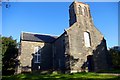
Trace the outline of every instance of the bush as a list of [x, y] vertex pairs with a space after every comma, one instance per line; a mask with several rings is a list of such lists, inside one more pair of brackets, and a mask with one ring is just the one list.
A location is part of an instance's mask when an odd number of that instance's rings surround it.
[[109, 51], [110, 57], [111, 55], [112, 63], [112, 67], [115, 69], [120, 69], [120, 51], [113, 48], [112, 47]]

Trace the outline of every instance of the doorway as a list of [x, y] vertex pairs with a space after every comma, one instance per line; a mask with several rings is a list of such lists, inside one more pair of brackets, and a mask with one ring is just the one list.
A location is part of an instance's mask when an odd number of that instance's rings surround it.
[[94, 71], [94, 66], [93, 55], [89, 55], [88, 57], [87, 55], [87, 58], [88, 70], [90, 72]]

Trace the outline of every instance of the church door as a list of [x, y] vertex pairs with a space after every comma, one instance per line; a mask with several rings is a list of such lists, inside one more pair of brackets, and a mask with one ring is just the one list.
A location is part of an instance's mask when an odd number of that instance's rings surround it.
[[88, 69], [89, 73], [90, 72], [94, 71], [94, 66], [93, 59], [93, 55], [90, 55], [88, 56], [87, 57]]

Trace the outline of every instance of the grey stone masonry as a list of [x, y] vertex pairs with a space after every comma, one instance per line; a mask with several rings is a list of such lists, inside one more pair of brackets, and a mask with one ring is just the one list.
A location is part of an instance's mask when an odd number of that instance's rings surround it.
[[[70, 16], [72, 15], [73, 17], [70, 17], [70, 28], [68, 28], [67, 33], [67, 34], [69, 38], [69, 51], [70, 49], [69, 53], [73, 58], [74, 60], [75, 58], [76, 62], [70, 61], [70, 64], [71, 72], [81, 72], [83, 70], [92, 71], [96, 71], [103, 70], [108, 68], [107, 61], [107, 56], [108, 52], [107, 51], [106, 42], [103, 36], [97, 28], [95, 28], [95, 27], [92, 20], [90, 13], [89, 5], [79, 2], [72, 2], [74, 3], [70, 5], [70, 9], [69, 10]], [[83, 34], [87, 32], [89, 35], [89, 42], [90, 46], [88, 47], [85, 46], [85, 38], [87, 38], [88, 37]]]

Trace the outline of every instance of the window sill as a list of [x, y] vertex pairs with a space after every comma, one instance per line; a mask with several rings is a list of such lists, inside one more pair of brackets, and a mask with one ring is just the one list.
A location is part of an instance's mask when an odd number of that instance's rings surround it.
[[36, 63], [41, 63], [39, 62], [33, 62]]

